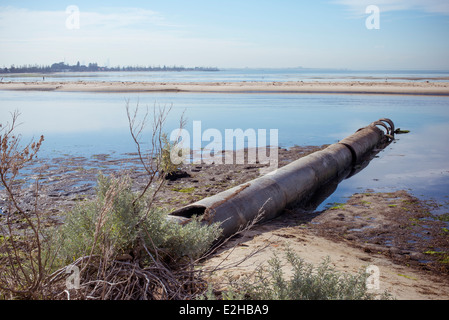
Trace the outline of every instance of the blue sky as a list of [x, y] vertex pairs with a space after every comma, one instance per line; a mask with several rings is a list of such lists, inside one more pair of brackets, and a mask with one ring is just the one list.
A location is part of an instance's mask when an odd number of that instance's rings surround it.
[[[31, 64], [50, 64], [59, 60], [70, 64], [96, 62], [102, 65], [168, 65], [230, 67], [288, 67], [370, 69], [432, 69], [449, 70], [449, 0], [317, 0], [313, 1], [283, 0], [270, 1], [262, 0], [224, 0], [104, 1], [38, 1], [0, 0], [0, 66]], [[380, 29], [367, 29], [365, 22], [370, 15], [364, 11], [368, 5], [376, 5], [380, 10]], [[70, 4], [79, 7], [79, 29], [67, 28], [66, 22], [71, 16], [65, 10]]]

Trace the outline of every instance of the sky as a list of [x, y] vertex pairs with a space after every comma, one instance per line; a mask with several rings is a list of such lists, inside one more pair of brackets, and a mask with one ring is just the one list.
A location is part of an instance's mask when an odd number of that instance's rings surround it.
[[[56, 62], [64, 62], [70, 64], [95, 62], [102, 66], [169, 66], [235, 68], [290, 68], [294, 67], [366, 70], [404, 69], [449, 70], [449, 0], [441, 0], [225, 0], [151, 0], [103, 1], [97, 0], [43, 1], [0, 0], [0, 67], [20, 66], [25, 64], [50, 65]], [[378, 13], [366, 9], [373, 6], [379, 9]]]

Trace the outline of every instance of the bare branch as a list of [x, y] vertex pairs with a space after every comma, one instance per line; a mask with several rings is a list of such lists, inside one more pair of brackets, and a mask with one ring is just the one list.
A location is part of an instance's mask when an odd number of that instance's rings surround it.
[[[15, 181], [21, 169], [35, 158], [44, 140], [43, 136], [36, 142], [31, 142], [20, 148], [21, 135], [15, 135], [14, 131], [19, 124], [17, 122], [21, 112], [16, 111], [11, 114], [12, 121], [5, 126], [0, 126], [0, 171], [0, 183], [3, 187], [6, 194], [9, 207], [6, 216], [7, 231], [2, 225], [1, 231], [4, 238], [9, 240], [3, 242], [2, 248], [8, 255], [8, 266], [4, 269], [9, 275], [9, 279], [0, 279], [0, 288], [16, 295], [28, 296], [38, 296], [42, 294], [42, 285], [47, 266], [42, 255], [42, 247], [43, 235], [38, 202], [39, 177], [36, 181], [35, 188], [35, 203], [33, 209], [25, 210], [20, 203], [19, 198], [22, 193], [20, 185]], [[13, 229], [13, 221], [18, 218], [13, 216], [17, 215], [27, 224], [22, 233], [23, 242], [18, 242], [17, 230]]]

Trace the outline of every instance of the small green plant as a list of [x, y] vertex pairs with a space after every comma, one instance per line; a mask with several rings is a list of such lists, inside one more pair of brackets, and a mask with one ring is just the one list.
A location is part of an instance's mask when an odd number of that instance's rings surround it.
[[398, 276], [404, 277], [404, 278], [412, 280], [417, 280], [417, 278], [415, 278], [415, 277], [402, 274], [398, 274]]
[[[162, 143], [161, 156], [160, 160], [161, 162], [161, 166], [160, 170], [166, 175], [170, 175], [180, 170], [182, 164], [186, 159], [187, 150], [180, 148], [177, 142], [171, 142], [165, 133], [161, 135]], [[174, 163], [172, 159], [177, 159]]]
[[[338, 272], [331, 266], [329, 258], [323, 259], [322, 263], [316, 267], [314, 265], [307, 263], [296, 254], [287, 248], [285, 256], [288, 264], [291, 268], [291, 277], [286, 277], [281, 260], [276, 254], [269, 262], [269, 266], [264, 268], [257, 268], [255, 278], [244, 277], [237, 282], [231, 283], [230, 292], [234, 292], [234, 296], [244, 296], [253, 300], [369, 300], [377, 298], [374, 294], [369, 292], [366, 285], [368, 275], [364, 269], [354, 275]], [[385, 299], [392, 298], [386, 291], [380, 298]]]
[[306, 263], [291, 252], [287, 252], [287, 261], [291, 264], [293, 271], [293, 276], [290, 280], [286, 280], [279, 257], [274, 257], [270, 262], [270, 268], [267, 270], [271, 277], [264, 277], [262, 272], [259, 274], [260, 284], [256, 285], [252, 290], [248, 290], [250, 295], [257, 299], [304, 300], [350, 299], [366, 299], [372, 297], [367, 293], [365, 282], [367, 277], [363, 274], [356, 276], [342, 275], [336, 272], [330, 265], [329, 260], [324, 260], [320, 266], [314, 271], [313, 265]]
[[393, 132], [396, 134], [405, 134], [410, 133], [410, 130], [404, 130], [400, 128], [398, 128]]
[[428, 250], [424, 252], [424, 254], [433, 255], [431, 256], [436, 256], [439, 262], [445, 264], [449, 263], [449, 253], [444, 251], [440, 251]]
[[171, 190], [176, 192], [187, 193], [191, 193], [195, 191], [195, 187], [184, 188], [174, 187], [176, 188], [172, 188]]
[[333, 210], [344, 209], [344, 205], [346, 204], [343, 203], [334, 203], [333, 206], [332, 206], [328, 209]]
[[445, 213], [445, 214], [438, 215], [436, 216], [438, 220], [445, 222], [449, 222], [449, 213]]

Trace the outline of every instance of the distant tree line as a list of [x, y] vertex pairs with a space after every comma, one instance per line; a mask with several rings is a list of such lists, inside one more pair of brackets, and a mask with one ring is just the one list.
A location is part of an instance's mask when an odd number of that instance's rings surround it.
[[79, 61], [74, 65], [69, 65], [62, 62], [54, 63], [50, 66], [29, 65], [25, 65], [18, 67], [11, 65], [10, 68], [0, 68], [0, 73], [44, 73], [67, 72], [79, 72], [122, 71], [219, 71], [219, 69], [214, 67], [200, 67], [188, 68], [181, 66], [146, 66], [128, 66], [104, 67], [100, 66], [96, 63], [90, 63], [87, 65], [81, 65]]

